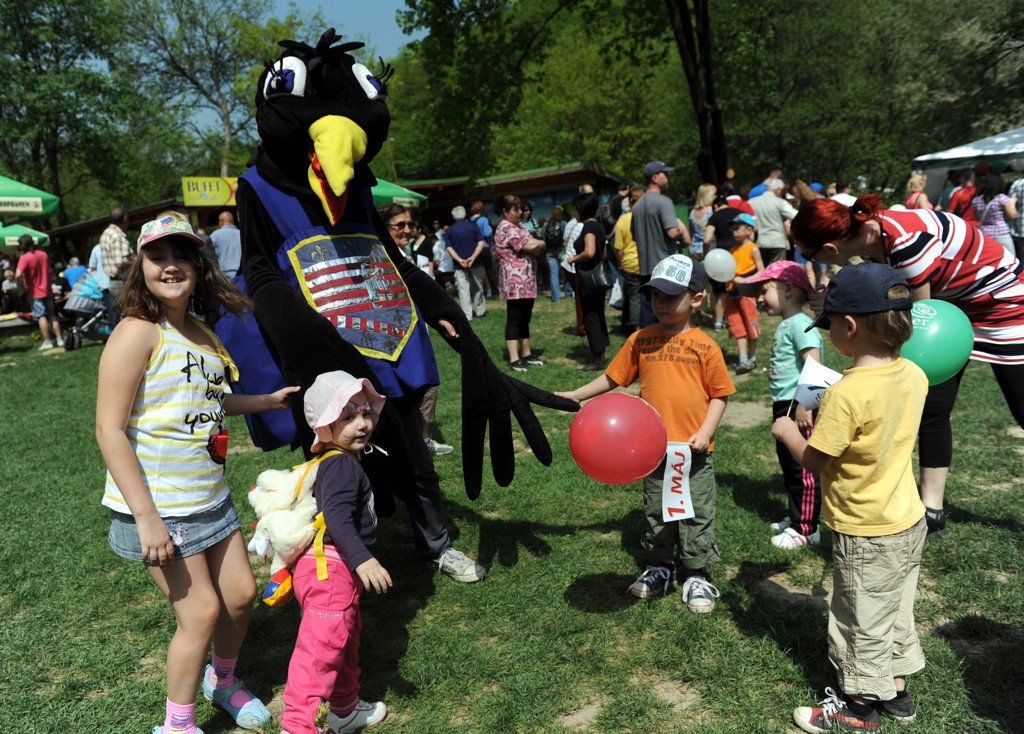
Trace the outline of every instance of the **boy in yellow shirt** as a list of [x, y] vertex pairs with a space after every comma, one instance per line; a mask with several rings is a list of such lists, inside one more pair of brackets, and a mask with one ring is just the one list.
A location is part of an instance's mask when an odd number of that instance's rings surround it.
[[917, 714], [914, 701], [906, 689], [906, 676], [920, 671], [926, 663], [914, 624], [913, 607], [927, 525], [913, 473], [912, 453], [928, 388], [927, 378], [918, 366], [900, 356], [899, 349], [912, 333], [911, 292], [904, 278], [887, 264], [867, 263], [845, 266], [828, 284], [822, 313], [812, 325], [828, 328], [831, 341], [839, 352], [854, 359], [853, 367], [823, 394], [813, 435], [806, 440], [791, 417], [777, 418], [771, 434], [786, 445], [804, 467], [822, 476], [822, 520], [833, 529], [833, 593], [829, 616], [829, 657], [837, 676], [842, 695], [827, 687], [827, 698], [815, 707], [797, 707], [792, 718], [804, 732], [881, 730], [880, 712], [906, 724]]
[[641, 543], [657, 563], [648, 566], [627, 590], [640, 599], [667, 595], [677, 580], [682, 587], [682, 599], [692, 613], [711, 613], [719, 592], [711, 583], [707, 567], [721, 558], [715, 537], [716, 485], [713, 466], [714, 434], [725, 411], [728, 396], [735, 392], [721, 350], [715, 341], [691, 324], [692, 313], [703, 302], [706, 274], [702, 264], [678, 253], [661, 260], [652, 270], [651, 280], [640, 289], [649, 299], [657, 323], [631, 334], [604, 374], [589, 383], [570, 392], [555, 394], [581, 402], [640, 380], [640, 395], [656, 409], [664, 422], [670, 443], [686, 443], [692, 453], [688, 478], [694, 516], [685, 519], [665, 520], [663, 516], [663, 481], [667, 468], [665, 459], [643, 482], [646, 522]]

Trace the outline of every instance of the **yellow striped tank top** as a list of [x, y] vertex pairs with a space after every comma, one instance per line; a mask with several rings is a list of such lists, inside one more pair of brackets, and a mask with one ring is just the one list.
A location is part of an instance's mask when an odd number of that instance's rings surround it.
[[[125, 431], [137, 458], [143, 480], [161, 517], [180, 517], [194, 515], [216, 507], [229, 497], [229, 489], [224, 477], [223, 464], [215, 461], [211, 453], [213, 436], [221, 429], [224, 419], [223, 403], [225, 394], [230, 392], [226, 369], [233, 367], [227, 352], [213, 333], [199, 321], [194, 322], [212, 337], [218, 349], [214, 351], [191, 342], [166, 322], [153, 325], [160, 330], [160, 341], [147, 366], [137, 391]], [[102, 504], [118, 512], [130, 514], [130, 510], [108, 471]]]

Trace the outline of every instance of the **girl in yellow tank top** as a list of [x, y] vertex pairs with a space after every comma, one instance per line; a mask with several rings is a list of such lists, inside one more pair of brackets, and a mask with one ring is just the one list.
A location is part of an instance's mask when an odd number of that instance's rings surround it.
[[[228, 384], [235, 366], [219, 340], [194, 314], [226, 309], [238, 314], [249, 305], [244, 295], [201, 255], [202, 242], [186, 221], [170, 215], [143, 225], [138, 242], [139, 257], [129, 269], [117, 307], [123, 317], [113, 331], [100, 360], [96, 420], [97, 440], [109, 471], [103, 501], [112, 511], [110, 542], [117, 555], [144, 563], [157, 588], [170, 600], [179, 625], [167, 656], [167, 704], [164, 722], [153, 729], [154, 734], [175, 731], [195, 732], [195, 702], [201, 670], [212, 639], [212, 661], [203, 677], [203, 695], [229, 712], [243, 729], [260, 726], [271, 718], [265, 706], [234, 675], [235, 664], [250, 619], [256, 590], [238, 520], [223, 474], [226, 446], [222, 427], [224, 416], [287, 408], [293, 386], [269, 395], [232, 395]], [[215, 616], [208, 612], [209, 599], [219, 599], [221, 609]]]

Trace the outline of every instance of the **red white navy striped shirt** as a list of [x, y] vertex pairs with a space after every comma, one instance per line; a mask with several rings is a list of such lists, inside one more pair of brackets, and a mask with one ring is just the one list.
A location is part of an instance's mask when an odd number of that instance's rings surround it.
[[974, 327], [975, 345], [970, 358], [981, 361], [1004, 364], [1024, 364], [1024, 266], [998, 242], [987, 237], [973, 225], [954, 215], [930, 210], [884, 210], [878, 219], [882, 228], [884, 248], [889, 264], [900, 272], [912, 287], [930, 284], [931, 297], [953, 303], [966, 313]]

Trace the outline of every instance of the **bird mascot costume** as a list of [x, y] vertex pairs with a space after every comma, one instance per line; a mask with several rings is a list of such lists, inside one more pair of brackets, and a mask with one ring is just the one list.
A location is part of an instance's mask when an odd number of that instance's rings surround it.
[[[497, 369], [459, 307], [431, 278], [405, 259], [372, 204], [371, 187], [377, 183], [368, 166], [388, 138], [387, 80], [394, 71], [385, 65], [376, 76], [349, 54], [364, 44], [344, 42], [329, 28], [314, 46], [294, 41], [282, 41], [283, 53], [260, 76], [256, 98], [260, 145], [248, 171], [240, 178], [236, 195], [243, 250], [239, 284], [253, 301], [255, 318], [225, 316], [218, 323], [218, 333], [239, 365], [243, 393], [262, 393], [291, 384], [307, 389], [319, 374], [340, 369], [369, 380], [388, 399], [373, 441], [381, 449], [364, 456], [364, 467], [373, 484], [378, 514], [390, 515], [396, 496], [408, 503], [419, 553], [433, 559], [450, 545], [442, 516], [438, 477], [422, 439], [418, 405], [425, 389], [440, 382], [427, 327], [434, 328], [461, 357], [463, 476], [468, 497], [476, 500], [482, 485], [485, 434], [489, 432], [492, 473], [500, 487], [512, 483], [515, 464], [511, 418], [514, 414], [536, 458], [550, 466], [552, 452], [531, 404], [574, 412], [578, 405], [516, 380]], [[308, 451], [315, 437], [304, 419], [301, 392], [288, 411], [251, 416], [248, 423], [255, 444], [266, 451], [288, 444]]]

